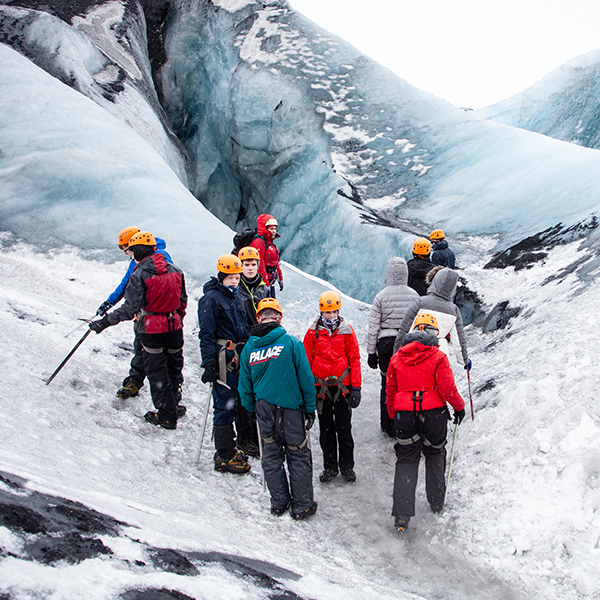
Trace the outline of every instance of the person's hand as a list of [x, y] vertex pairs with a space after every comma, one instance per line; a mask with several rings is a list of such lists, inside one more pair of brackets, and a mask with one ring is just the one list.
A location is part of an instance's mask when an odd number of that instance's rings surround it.
[[358, 407], [360, 403], [361, 399], [361, 387], [351, 387], [348, 398], [348, 403], [349, 407], [354, 409]]
[[216, 383], [219, 377], [219, 375], [216, 363], [210, 363], [204, 367], [204, 371], [201, 377], [201, 381], [205, 383]]
[[314, 423], [315, 419], [315, 412], [310, 412], [312, 413], [306, 413], [305, 418], [305, 426], [307, 431], [309, 431], [312, 427]]
[[107, 300], [101, 304], [96, 313], [97, 316], [104, 316], [107, 312], [113, 305], [110, 301]]
[[91, 321], [89, 324], [89, 329], [96, 332], [98, 334], [110, 326], [107, 315], [106, 315], [97, 321]]
[[460, 425], [463, 420], [465, 417], [465, 409], [460, 409], [462, 410], [455, 410], [454, 412], [454, 416], [453, 421], [456, 425]]
[[469, 372], [470, 371], [472, 367], [472, 363], [471, 359], [468, 359], [464, 366], [464, 369]]
[[368, 366], [372, 369], [377, 369], [378, 367], [378, 357], [376, 353], [374, 353], [368, 355]]
[[283, 280], [279, 279], [278, 282], [279, 287], [280, 291], [283, 291], [284, 287], [284, 283]]

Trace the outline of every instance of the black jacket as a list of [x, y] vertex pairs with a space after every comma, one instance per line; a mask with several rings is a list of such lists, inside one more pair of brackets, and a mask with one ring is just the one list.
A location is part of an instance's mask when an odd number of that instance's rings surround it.
[[428, 259], [418, 258], [414, 258], [408, 261], [407, 260], [408, 272], [408, 278], [407, 285], [415, 290], [421, 296], [425, 296], [427, 293], [427, 286], [425, 278], [427, 274], [434, 266]]
[[241, 276], [240, 283], [238, 287], [240, 296], [244, 305], [247, 317], [249, 329], [257, 324], [256, 311], [259, 301], [270, 296], [270, 289], [264, 282], [260, 274], [258, 274], [252, 283], [245, 279], [243, 275]]
[[446, 240], [441, 240], [433, 242], [433, 251], [431, 257], [431, 262], [435, 265], [439, 265], [454, 269], [455, 269], [455, 253], [450, 249]]

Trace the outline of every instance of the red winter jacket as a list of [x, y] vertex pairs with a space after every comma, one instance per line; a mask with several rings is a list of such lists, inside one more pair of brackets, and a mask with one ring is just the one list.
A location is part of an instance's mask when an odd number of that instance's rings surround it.
[[[260, 258], [260, 262], [258, 272], [263, 277], [263, 281], [269, 285], [276, 280], [283, 280], [282, 273], [279, 264], [280, 256], [279, 251], [274, 244], [274, 240], [271, 233], [266, 227], [266, 221], [275, 218], [268, 214], [262, 214], [257, 217], [257, 235], [262, 237], [257, 237], [252, 241], [250, 245], [258, 250]], [[275, 239], [281, 236], [276, 234]]]
[[[387, 373], [387, 405], [389, 416], [393, 419], [397, 411], [429, 410], [444, 407], [448, 402], [456, 411], [464, 408], [465, 404], [456, 387], [451, 367], [447, 356], [436, 346], [430, 346], [417, 341], [411, 341], [400, 349], [391, 359]], [[413, 394], [417, 391], [422, 391], [422, 402], [413, 403]]]
[[342, 383], [347, 387], [361, 387], [361, 379], [360, 352], [356, 335], [352, 327], [344, 322], [340, 316], [340, 325], [332, 332], [322, 325], [319, 317], [311, 326], [305, 335], [303, 342], [311, 369], [314, 376], [321, 379], [331, 376], [340, 377], [349, 366], [350, 374]]

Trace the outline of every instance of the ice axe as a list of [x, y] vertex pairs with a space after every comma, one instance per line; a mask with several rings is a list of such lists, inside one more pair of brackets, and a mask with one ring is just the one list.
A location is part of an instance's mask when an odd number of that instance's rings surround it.
[[208, 390], [206, 407], [204, 417], [203, 425], [199, 444], [198, 449], [195, 460], [195, 466], [198, 466], [199, 462], [204, 439], [205, 435], [206, 425], [207, 427], [208, 414], [210, 409], [210, 405], [212, 390], [212, 384], [210, 384]]
[[46, 380], [45, 385], [49, 385], [54, 378], [60, 371], [72, 356], [79, 347], [89, 335], [93, 331], [89, 328], [82, 337], [65, 358], [51, 376]]
[[453, 463], [455, 444], [457, 438], [458, 428], [458, 423], [455, 423], [454, 430], [453, 439], [451, 447], [451, 451], [450, 456], [448, 473], [446, 483], [445, 495], [447, 494]]
[[66, 338], [68, 337], [85, 325], [91, 322], [93, 318], [93, 317], [89, 319], [80, 318], [79, 320], [83, 321], [83, 323], [81, 323], [76, 327], [64, 336]]
[[474, 420], [474, 415], [473, 400], [471, 390], [470, 370], [467, 370], [468, 389], [469, 393], [471, 411], [472, 419], [473, 422]]

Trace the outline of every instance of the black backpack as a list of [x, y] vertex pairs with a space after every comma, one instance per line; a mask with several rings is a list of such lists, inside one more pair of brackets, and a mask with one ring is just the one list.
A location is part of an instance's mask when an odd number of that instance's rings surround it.
[[247, 228], [235, 234], [233, 240], [234, 247], [231, 254], [237, 255], [241, 249], [250, 245], [257, 235], [257, 230], [254, 228]]

